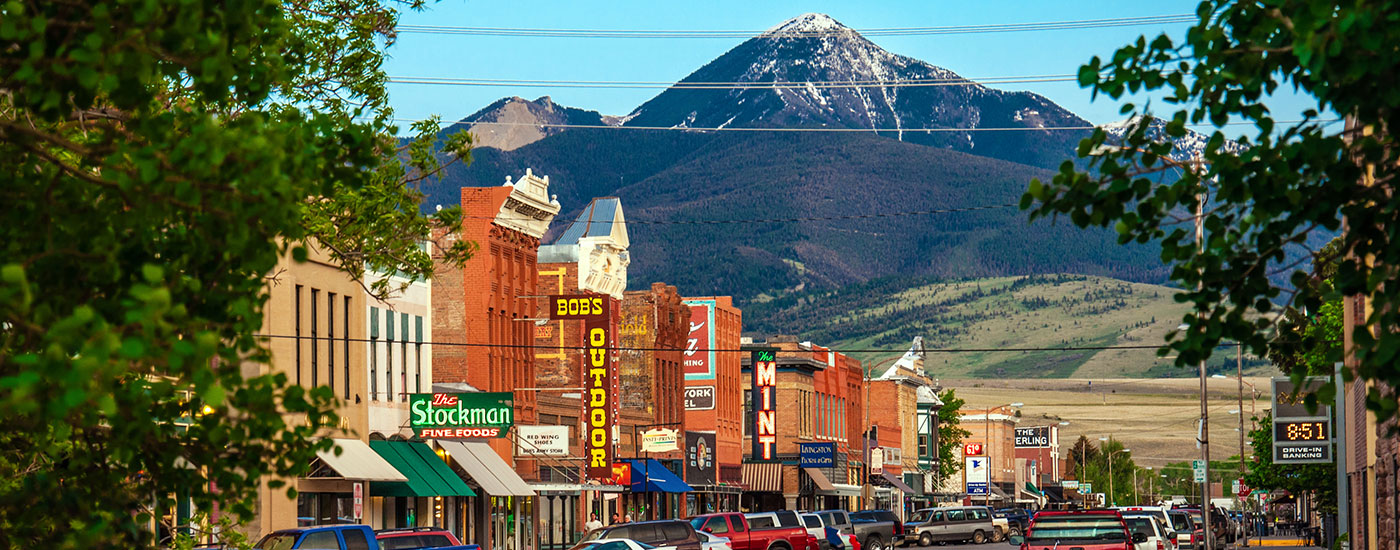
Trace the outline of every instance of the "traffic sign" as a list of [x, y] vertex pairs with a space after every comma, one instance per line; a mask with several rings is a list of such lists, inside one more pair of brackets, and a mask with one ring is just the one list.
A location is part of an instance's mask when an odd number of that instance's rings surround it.
[[1247, 497], [1250, 493], [1250, 488], [1244, 483], [1243, 479], [1236, 479], [1233, 483], [1233, 491], [1238, 497], [1243, 498]]
[[1206, 464], [1204, 460], [1192, 460], [1193, 476], [1193, 482], [1202, 483], [1206, 481]]

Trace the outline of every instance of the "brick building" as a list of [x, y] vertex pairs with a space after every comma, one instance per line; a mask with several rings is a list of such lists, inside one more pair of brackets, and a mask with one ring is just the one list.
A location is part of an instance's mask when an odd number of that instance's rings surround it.
[[[509, 392], [533, 386], [536, 377], [532, 346], [534, 342], [533, 325], [526, 321], [536, 315], [537, 276], [536, 263], [540, 240], [561, 206], [548, 195], [548, 177], [537, 177], [529, 170], [515, 183], [508, 177], [504, 186], [487, 188], [461, 188], [462, 232], [446, 238], [474, 241], [480, 249], [460, 267], [438, 261], [432, 305], [432, 332], [438, 342], [469, 344], [435, 346], [432, 351], [434, 383], [448, 386], [465, 384], [474, 389], [491, 392]], [[538, 417], [536, 393], [516, 391], [514, 398], [516, 424], [536, 424]], [[510, 440], [502, 438], [491, 441], [492, 448], [509, 464], [515, 464]], [[536, 479], [535, 471], [521, 471], [527, 479]]]
[[[964, 442], [982, 445], [982, 454], [977, 455], [987, 460], [991, 494], [986, 497], [991, 501], [1009, 502], [1015, 495], [1016, 453], [1014, 445], [1015, 428], [1020, 419], [1008, 413], [1010, 409], [1006, 407], [987, 409], [964, 409], [960, 417], [960, 426], [972, 433]], [[970, 502], [980, 504], [985, 500], [981, 495], [968, 498]]]
[[742, 311], [733, 305], [732, 298], [727, 296], [687, 297], [683, 300], [690, 310], [687, 344], [683, 355], [685, 383], [688, 390], [703, 391], [713, 388], [713, 407], [685, 410], [687, 429], [694, 431], [713, 431], [716, 435], [717, 480], [721, 483], [737, 483], [742, 479], [741, 466], [746, 449], [743, 444], [745, 390], [750, 386], [741, 371], [741, 363], [746, 357], [745, 353], [734, 351], [740, 348], [742, 325]]
[[[1400, 436], [1395, 435], [1396, 421], [1392, 419], [1380, 424], [1365, 405], [1366, 394], [1373, 389], [1395, 400], [1397, 391], [1386, 384], [1378, 382], [1363, 382], [1354, 378], [1345, 384], [1345, 407], [1339, 414], [1345, 415], [1345, 432], [1337, 435], [1348, 444], [1345, 466], [1349, 485], [1350, 507], [1349, 523], [1351, 546], [1354, 550], [1396, 548], [1400, 543], [1400, 469]], [[1365, 325], [1372, 311], [1366, 298], [1361, 295], [1344, 299], [1344, 347], [1351, 350], [1354, 328]], [[1357, 369], [1359, 364], [1354, 355], [1348, 351], [1344, 363], [1346, 368]]]
[[[860, 473], [865, 471], [859, 447], [864, 420], [860, 406], [863, 377], [861, 363], [838, 352], [807, 342], [799, 343], [789, 337], [774, 337], [764, 344], [753, 344], [777, 348], [777, 457], [782, 463], [763, 463], [749, 456], [744, 466], [744, 481], [749, 487], [744, 498], [749, 509], [771, 509], [776, 506], [792, 509], [846, 508], [851, 502], [845, 499], [859, 496]], [[803, 468], [798, 465], [800, 443], [833, 443], [836, 464], [829, 468]], [[752, 372], [748, 357], [744, 357], [745, 371], [746, 431], [752, 428]], [[751, 448], [746, 434], [744, 450]]]

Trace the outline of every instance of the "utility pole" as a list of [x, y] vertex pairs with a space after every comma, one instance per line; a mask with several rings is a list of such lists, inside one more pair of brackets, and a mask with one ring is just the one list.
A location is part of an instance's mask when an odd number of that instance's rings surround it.
[[[1240, 461], [1239, 476], [1242, 478], [1246, 471], [1245, 462], [1245, 435], [1243, 417], [1243, 390], [1244, 384], [1242, 372], [1242, 343], [1237, 342], [1237, 384], [1238, 392], [1239, 428]], [[1244, 514], [1244, 503], [1245, 499], [1236, 495], [1242, 519], [1247, 516], [1242, 514]], [[1245, 536], [1242, 546], [1248, 547], [1248, 531], [1245, 531]]]
[[[1201, 510], [1203, 518], [1204, 550], [1214, 550], [1213, 530], [1211, 521], [1210, 490], [1209, 415], [1208, 405], [1206, 360], [1202, 359], [1199, 364], [1201, 419], [1201, 429], [1200, 444], [1206, 473], [1202, 488]], [[1204, 212], [1206, 204], [1206, 195], [1201, 191], [1198, 196], [1195, 224], [1198, 256], [1204, 256]], [[1195, 172], [1199, 179], [1201, 173], [1201, 160], [1198, 156], [1195, 160]], [[1199, 291], [1202, 287], [1202, 281], [1198, 286]], [[1204, 181], [1199, 183], [1204, 187]]]

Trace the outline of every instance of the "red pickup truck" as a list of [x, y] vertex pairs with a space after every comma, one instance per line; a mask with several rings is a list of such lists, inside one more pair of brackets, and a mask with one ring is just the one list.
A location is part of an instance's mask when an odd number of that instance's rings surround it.
[[[694, 529], [730, 539], [730, 544], [733, 550], [816, 550], [816, 541], [802, 525], [796, 514], [790, 511], [780, 511], [771, 513], [755, 514], [761, 521], [750, 522], [742, 513], [720, 513], [695, 516], [689, 520]], [[784, 518], [788, 514], [792, 518]]]

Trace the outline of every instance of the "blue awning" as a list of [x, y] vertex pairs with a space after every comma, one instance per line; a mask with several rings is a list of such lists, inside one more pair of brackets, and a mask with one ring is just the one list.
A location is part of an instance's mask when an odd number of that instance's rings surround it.
[[631, 475], [632, 481], [631, 488], [632, 492], [655, 492], [678, 493], [690, 492], [694, 489], [655, 459], [647, 459], [643, 460], [629, 460], [632, 467]]

